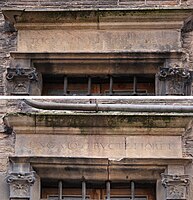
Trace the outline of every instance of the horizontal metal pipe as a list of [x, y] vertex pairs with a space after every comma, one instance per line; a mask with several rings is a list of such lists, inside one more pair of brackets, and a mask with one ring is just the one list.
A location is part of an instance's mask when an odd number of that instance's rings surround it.
[[167, 112], [165, 113], [172, 112], [185, 113], [189, 113], [193, 112], [193, 106], [177, 105], [151, 105], [145, 104], [147, 105], [142, 104], [138, 105], [139, 104], [99, 104], [95, 103], [89, 104], [74, 104], [65, 103], [45, 102], [41, 102], [34, 100], [24, 99], [24, 102], [30, 106], [35, 108], [47, 110], [67, 110], [86, 111], [112, 111], [131, 112]]

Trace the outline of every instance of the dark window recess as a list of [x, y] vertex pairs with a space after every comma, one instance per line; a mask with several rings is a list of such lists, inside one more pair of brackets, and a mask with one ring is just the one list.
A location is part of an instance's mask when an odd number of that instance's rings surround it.
[[46, 183], [42, 181], [41, 196], [41, 200], [98, 200], [155, 200], [156, 192], [156, 186], [155, 182], [151, 181], [142, 181], [134, 182], [136, 181], [120, 182], [109, 182], [111, 181], [103, 182], [98, 182], [100, 181], [94, 182], [86, 181], [80, 182], [80, 180], [74, 181], [67, 180], [59, 181], [55, 182], [46, 180]]
[[149, 95], [147, 96], [155, 95], [155, 79], [153, 75], [149, 76], [132, 75], [124, 76], [126, 75], [114, 76], [74, 76], [54, 75], [44, 74], [43, 77], [43, 95], [62, 95], [77, 96], [86, 95], [100, 96], [113, 95], [121, 96], [144, 95]]

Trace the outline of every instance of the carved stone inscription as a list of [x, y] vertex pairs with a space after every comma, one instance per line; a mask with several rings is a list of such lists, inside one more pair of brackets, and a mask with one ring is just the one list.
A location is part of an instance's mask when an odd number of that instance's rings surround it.
[[88, 135], [86, 136], [72, 135], [74, 136], [66, 135], [32, 135], [17, 135], [16, 142], [16, 154], [19, 155], [34, 156], [32, 155], [41, 156], [54, 156], [75, 157], [79, 157], [112, 158], [122, 158], [126, 157], [131, 158], [153, 158], [157, 157], [164, 158], [177, 158], [182, 157], [181, 137], [177, 136], [169, 136], [165, 137], [159, 136], [103, 136]]
[[110, 30], [106, 31], [102, 30], [20, 30], [19, 32], [18, 51], [31, 52], [84, 52], [119, 51], [154, 51], [158, 50], [165, 51], [178, 50], [181, 48], [180, 37], [180, 32], [176, 31], [168, 30], [150, 30], [152, 31], [144, 30], [127, 31], [125, 30], [120, 31], [114, 30]]

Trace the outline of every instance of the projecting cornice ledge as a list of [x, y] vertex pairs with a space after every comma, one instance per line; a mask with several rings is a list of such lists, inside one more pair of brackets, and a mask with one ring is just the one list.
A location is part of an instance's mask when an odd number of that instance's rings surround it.
[[80, 29], [85, 28], [107, 29], [124, 28], [136, 28], [140, 29], [155, 28], [163, 28], [172, 29], [181, 28], [184, 20], [185, 20], [192, 15], [193, 8], [157, 8], [125, 9], [86, 9], [88, 10], [74, 9], [75, 10], [69, 9], [57, 10], [51, 9], [43, 10], [21, 9], [12, 9], [4, 8], [2, 10], [5, 18], [15, 24], [18, 29], [45, 29], [50, 28], [54, 29], [63, 28], [76, 28]]

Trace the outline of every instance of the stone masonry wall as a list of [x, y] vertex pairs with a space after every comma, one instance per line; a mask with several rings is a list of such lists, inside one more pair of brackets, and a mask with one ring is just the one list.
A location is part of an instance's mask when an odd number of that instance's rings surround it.
[[9, 107], [8, 102], [9, 101], [0, 99], [0, 199], [3, 200], [8, 200], [8, 195], [9, 197], [8, 190], [8, 186], [6, 182], [6, 178], [8, 170], [9, 162], [9, 156], [11, 156], [14, 152], [14, 147], [15, 135], [13, 134], [9, 134], [5, 133], [5, 128], [4, 130], [5, 125], [3, 121], [3, 118], [8, 111], [9, 113], [12, 109], [13, 111], [13, 106], [10, 105]]
[[[10, 56], [9, 52], [11, 51], [15, 51], [16, 49], [16, 41], [17, 33], [13, 27], [7, 22], [5, 20], [3, 14], [2, 16], [1, 8], [0, 11], [0, 96], [5, 94], [5, 89], [4, 84], [5, 86], [4, 74], [6, 70], [7, 66], [9, 66], [10, 58]], [[0, 3], [0, 8], [4, 6], [5, 1], [3, 0], [1, 0]]]

